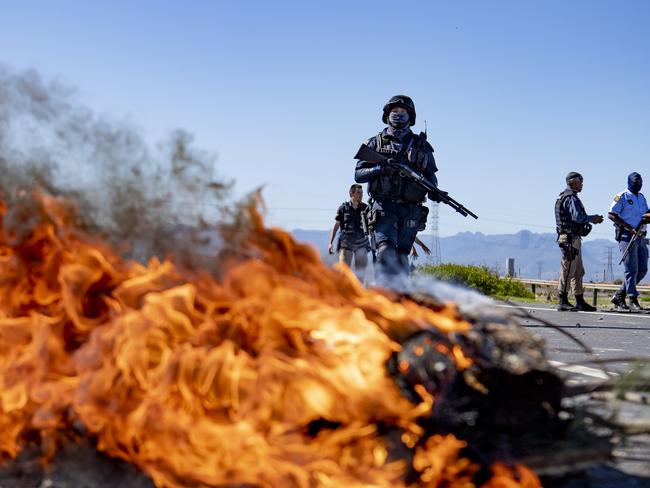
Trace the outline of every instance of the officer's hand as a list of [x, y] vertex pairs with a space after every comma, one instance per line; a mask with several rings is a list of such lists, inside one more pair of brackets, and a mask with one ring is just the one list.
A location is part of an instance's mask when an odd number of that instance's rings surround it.
[[594, 223], [597, 224], [599, 224], [603, 222], [604, 221], [604, 217], [601, 215], [596, 215], [594, 219]]
[[385, 176], [391, 176], [395, 175], [398, 171], [398, 170], [395, 166], [395, 160], [391, 158], [384, 162], [381, 166], [381, 174]]
[[329, 254], [333, 254], [333, 247], [331, 243], [328, 246], [328, 252]]
[[642, 219], [644, 223], [650, 223], [650, 213], [647, 213], [643, 215]]
[[440, 191], [440, 195], [438, 192], [429, 192], [428, 196], [431, 201], [436, 202], [441, 202], [442, 200], [442, 196], [444, 196], [448, 195], [448, 192]]

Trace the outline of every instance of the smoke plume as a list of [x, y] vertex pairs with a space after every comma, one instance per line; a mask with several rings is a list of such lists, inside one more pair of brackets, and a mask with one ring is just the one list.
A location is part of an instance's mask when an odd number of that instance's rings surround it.
[[215, 226], [234, 213], [227, 205], [231, 183], [217, 179], [214, 171], [216, 158], [213, 154], [193, 148], [193, 137], [184, 130], [174, 131], [167, 140], [151, 148], [135, 127], [97, 115], [82, 103], [74, 89], [57, 81], [46, 80], [34, 71], [16, 72], [0, 65], [0, 191], [10, 210], [5, 223], [10, 222], [17, 228], [29, 214], [29, 195], [34, 191], [45, 192], [57, 197], [64, 197], [74, 205], [77, 225], [83, 229], [101, 234], [114, 245], [122, 246], [126, 255], [143, 260], [153, 255], [162, 256], [189, 249], [198, 255], [212, 254], [216, 246]]

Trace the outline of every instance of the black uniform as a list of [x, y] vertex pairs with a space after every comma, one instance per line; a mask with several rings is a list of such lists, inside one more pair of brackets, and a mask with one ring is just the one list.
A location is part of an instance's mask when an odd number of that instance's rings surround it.
[[[378, 251], [378, 264], [386, 271], [390, 273], [408, 272], [408, 256], [418, 231], [425, 227], [428, 208], [423, 205], [428, 193], [422, 186], [407, 178], [402, 177], [385, 166], [374, 162], [358, 161], [355, 172], [355, 181], [359, 183], [368, 183], [368, 192], [371, 198], [375, 233]], [[376, 136], [366, 141], [366, 145], [382, 154], [393, 157], [410, 166], [436, 185], [437, 181], [435, 174], [437, 169], [433, 155], [433, 149], [423, 134], [417, 135], [408, 128], [399, 132], [389, 127]]]
[[369, 249], [369, 238], [363, 228], [362, 221], [362, 215], [368, 207], [367, 203], [360, 202], [356, 209], [352, 206], [351, 202], [347, 201], [340, 205], [336, 215], [335, 220], [340, 223], [340, 232], [337, 250], [344, 249], [352, 251], [362, 248]]

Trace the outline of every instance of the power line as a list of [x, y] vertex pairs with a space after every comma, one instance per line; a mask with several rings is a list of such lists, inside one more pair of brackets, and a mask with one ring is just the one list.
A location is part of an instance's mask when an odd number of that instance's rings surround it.
[[[498, 219], [482, 216], [479, 217], [483, 221], [505, 224], [518, 225], [524, 228], [531, 228], [542, 229], [554, 232], [555, 230], [555, 225], [550, 225], [536, 224], [528, 222], [524, 222], [502, 219]], [[311, 207], [300, 207], [265, 207], [269, 212], [274, 211], [297, 211], [330, 212], [335, 211], [331, 208]], [[593, 231], [590, 236], [599, 236], [603, 238], [610, 238], [611, 236], [610, 232], [600, 231]], [[472, 230], [472, 227], [464, 227], [468, 230]], [[453, 227], [460, 227], [456, 223]], [[439, 203], [434, 203], [437, 208]]]

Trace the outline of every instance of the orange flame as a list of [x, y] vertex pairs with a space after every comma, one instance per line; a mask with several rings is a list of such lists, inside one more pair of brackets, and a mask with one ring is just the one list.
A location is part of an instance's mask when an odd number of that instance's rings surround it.
[[[37, 431], [45, 447], [52, 450], [79, 421], [101, 450], [139, 466], [159, 487], [214, 486], [231, 483], [289, 487], [401, 487], [408, 463], [390, 458], [390, 446], [379, 426], [398, 428], [406, 445], [415, 446], [422, 433], [415, 420], [429, 413], [435, 400], [429, 396], [418, 406], [407, 402], [386, 372], [384, 364], [401, 340], [421, 329], [434, 326], [444, 333], [470, 330], [452, 303], [436, 311], [386, 293], [364, 289], [348, 269], [324, 267], [313, 248], [295, 242], [279, 229], [265, 229], [257, 213], [252, 212], [254, 227], [244, 245], [258, 256], [232, 264], [220, 283], [208, 275], [180, 270], [172, 262], [151, 259], [146, 266], [123, 260], [107, 246], [73, 228], [62, 203], [44, 196], [37, 196], [42, 219], [22, 237], [3, 227], [0, 251], [0, 455], [15, 457], [25, 443], [25, 433]], [[479, 468], [459, 454], [465, 443], [450, 436], [434, 436], [416, 448], [413, 466], [420, 475], [420, 486], [472, 487], [471, 477]], [[495, 465], [494, 477], [485, 487], [541, 486], [525, 468], [518, 468], [520, 481], [505, 468]], [[323, 419], [335, 427], [309, 435], [309, 424]], [[450, 354], [460, 369], [468, 367], [471, 361], [455, 348]], [[7, 210], [3, 203], [0, 212], [4, 220]]]

